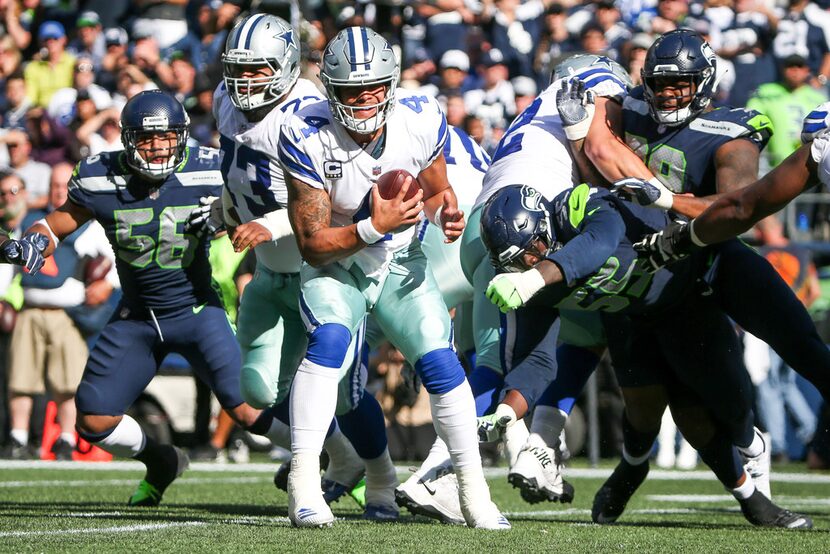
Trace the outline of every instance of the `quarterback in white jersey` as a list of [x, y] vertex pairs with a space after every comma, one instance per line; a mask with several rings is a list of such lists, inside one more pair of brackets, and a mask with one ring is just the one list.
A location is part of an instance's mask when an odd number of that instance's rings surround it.
[[[213, 109], [219, 131], [222, 156], [221, 171], [226, 181], [222, 202], [235, 250], [255, 248], [257, 269], [242, 298], [239, 312], [237, 336], [243, 355], [240, 383], [243, 398], [259, 409], [286, 402], [294, 374], [305, 353], [307, 339], [298, 304], [301, 258], [287, 215], [287, 192], [282, 168], [277, 158], [277, 147], [282, 121], [306, 104], [322, 101], [323, 94], [309, 81], [299, 78], [299, 46], [293, 29], [283, 19], [267, 14], [254, 14], [240, 21], [230, 32], [223, 57], [224, 79], [215, 91]], [[323, 480], [326, 501], [331, 501], [351, 489], [363, 475], [363, 465], [358, 454], [334, 424], [324, 442], [331, 461]], [[340, 384], [338, 413], [361, 421], [355, 428], [367, 424], [364, 415], [382, 425], [382, 418], [372, 417], [373, 410], [356, 410], [360, 403], [377, 403], [371, 395], [363, 395], [364, 372], [358, 356], [361, 344], [356, 341], [349, 359], [343, 362], [349, 369]], [[286, 421], [274, 424], [268, 436], [279, 446], [290, 448], [290, 432]]]
[[[382, 331], [416, 369], [428, 391], [437, 434], [448, 444], [459, 481], [459, 499], [466, 523], [475, 528], [509, 529], [510, 525], [491, 501], [478, 450], [472, 394], [452, 345], [451, 323], [440, 292], [414, 233], [421, 211], [443, 231], [448, 243], [458, 239], [464, 228], [463, 213], [447, 180], [443, 149], [449, 128], [436, 100], [420, 95], [396, 95], [398, 64], [391, 46], [380, 36], [368, 28], [353, 27], [342, 30], [325, 48], [320, 74], [329, 102], [311, 105], [294, 114], [283, 126], [279, 144], [279, 157], [288, 175], [289, 213], [304, 261], [300, 302], [309, 335], [309, 349], [294, 378], [291, 400], [292, 469], [289, 478], [289, 518], [297, 526], [329, 526], [334, 519], [315, 484], [319, 474], [319, 451], [336, 399], [336, 384], [346, 349], [370, 311]], [[366, 516], [376, 519], [396, 519], [394, 468], [366, 461]], [[418, 177], [419, 189], [411, 199], [403, 200], [412, 179], [407, 179], [395, 198], [382, 199], [374, 182], [385, 171], [403, 169]]]

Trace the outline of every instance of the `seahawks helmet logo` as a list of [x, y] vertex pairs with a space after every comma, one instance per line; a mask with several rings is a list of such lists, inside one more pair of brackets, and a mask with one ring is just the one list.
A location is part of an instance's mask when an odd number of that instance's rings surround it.
[[524, 208], [529, 211], [540, 212], [544, 210], [541, 205], [542, 199], [542, 195], [534, 188], [527, 186], [522, 186], [522, 192], [521, 203]]

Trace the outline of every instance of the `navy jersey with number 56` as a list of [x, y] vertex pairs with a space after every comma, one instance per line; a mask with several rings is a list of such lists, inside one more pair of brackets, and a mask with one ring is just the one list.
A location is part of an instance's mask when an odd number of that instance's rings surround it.
[[753, 110], [721, 108], [700, 114], [685, 125], [673, 127], [657, 124], [650, 116], [647, 103], [643, 99], [642, 87], [636, 87], [623, 102], [623, 121], [626, 142], [664, 184], [674, 193], [691, 193], [697, 196], [705, 196], [717, 193], [714, 158], [719, 147], [730, 141], [738, 138], [749, 140], [760, 149], [764, 148], [773, 132], [772, 125], [768, 117]]
[[116, 256], [116, 263], [126, 305], [133, 308], [168, 309], [197, 305], [216, 300], [216, 294], [211, 285], [211, 271], [208, 259], [209, 241], [184, 232], [183, 228], [188, 216], [203, 196], [220, 196], [222, 183], [218, 150], [200, 147], [188, 148], [183, 163], [159, 185], [133, 174], [124, 162], [125, 151], [105, 153], [85, 159], [77, 165], [69, 182], [69, 200], [89, 210], [105, 229]]

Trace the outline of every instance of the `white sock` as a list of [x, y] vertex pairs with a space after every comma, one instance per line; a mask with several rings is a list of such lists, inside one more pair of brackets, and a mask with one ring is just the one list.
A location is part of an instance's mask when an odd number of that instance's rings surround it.
[[66, 442], [73, 447], [76, 446], [76, 438], [75, 433], [63, 432], [60, 435], [60, 439], [64, 440]]
[[433, 421], [436, 431], [447, 445], [459, 484], [462, 509], [489, 508], [491, 504], [489, 491], [482, 468], [477, 435], [477, 421], [475, 415], [475, 402], [468, 382], [464, 380], [458, 387], [446, 393], [429, 395]]
[[29, 432], [25, 429], [11, 429], [10, 434], [11, 438], [12, 438], [18, 443], [22, 445], [27, 445], [28, 443]]
[[539, 435], [548, 447], [555, 447], [561, 432], [565, 425], [568, 415], [564, 411], [552, 406], [538, 406], [534, 409], [530, 432]]
[[429, 454], [419, 468], [414, 473], [419, 479], [423, 479], [426, 475], [436, 468], [441, 467], [448, 467], [452, 465], [448, 449], [445, 442], [439, 437], [437, 437], [430, 450]]
[[134, 457], [139, 454], [143, 450], [146, 443], [146, 437], [143, 430], [136, 420], [125, 414], [119, 423], [111, 433], [103, 439], [94, 444], [115, 456], [126, 457]]
[[291, 437], [289, 425], [275, 418], [272, 422], [271, 426], [265, 434], [265, 436], [275, 445], [287, 449], [291, 449]]
[[635, 457], [628, 453], [624, 445], [623, 444], [622, 455], [623, 459], [631, 465], [634, 466], [640, 465], [647, 462], [650, 456], [650, 451], [647, 452], [639, 457]]
[[372, 459], [363, 459], [366, 475], [366, 500], [367, 504], [377, 504], [387, 506], [396, 506], [394, 491], [398, 484], [396, 472], [387, 447], [379, 457]]
[[523, 448], [528, 438], [529, 434], [525, 421], [522, 419], [515, 422], [505, 430], [504, 439], [505, 454], [508, 460], [510, 468], [514, 465], [519, 454]]
[[747, 499], [753, 494], [756, 489], [753, 481], [751, 477], [746, 473], [744, 473], [745, 478], [743, 484], [735, 488], [730, 491], [738, 500]]
[[755, 457], [761, 454], [764, 450], [765, 444], [763, 439], [760, 433], [756, 430], [754, 434], [753, 439], [750, 445], [745, 447], [738, 447], [739, 450], [748, 457]]
[[335, 411], [337, 399], [338, 369], [321, 366], [304, 359], [297, 370], [292, 384], [290, 404], [291, 430], [291, 446], [293, 454], [308, 453], [319, 457], [328, 430]]

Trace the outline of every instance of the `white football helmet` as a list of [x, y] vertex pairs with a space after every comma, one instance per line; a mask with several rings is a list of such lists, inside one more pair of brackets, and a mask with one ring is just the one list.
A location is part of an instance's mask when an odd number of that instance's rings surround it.
[[[287, 93], [299, 77], [300, 69], [300, 52], [296, 33], [288, 23], [274, 15], [258, 13], [250, 16], [238, 22], [229, 33], [225, 50], [222, 56], [224, 82], [232, 102], [239, 110], [248, 111], [275, 103]], [[264, 77], [248, 78], [239, 76], [244, 69], [266, 66], [272, 70], [272, 74]]]
[[[350, 27], [339, 32], [326, 47], [323, 57], [320, 74], [334, 118], [348, 129], [361, 134], [369, 134], [381, 128], [394, 109], [396, 88], [399, 74], [398, 62], [392, 48], [385, 39], [372, 30], [364, 27]], [[354, 107], [342, 102], [338, 89], [342, 87], [367, 87], [384, 83], [387, 87], [385, 100], [377, 104]], [[375, 109], [374, 115], [364, 118], [358, 117], [358, 112]]]

